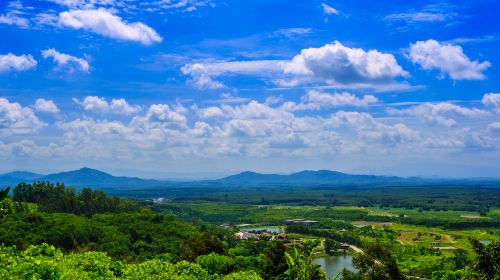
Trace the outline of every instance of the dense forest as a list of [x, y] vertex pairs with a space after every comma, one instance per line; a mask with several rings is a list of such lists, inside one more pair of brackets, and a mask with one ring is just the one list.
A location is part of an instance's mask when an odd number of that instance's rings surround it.
[[[340, 276], [344, 279], [405, 279], [409, 277], [405, 264], [406, 256], [425, 253], [438, 255], [443, 262], [428, 271], [420, 270], [419, 275], [435, 279], [500, 279], [500, 242], [494, 241], [486, 245], [473, 238], [466, 239], [466, 247], [471, 250], [454, 251], [452, 255], [440, 255], [440, 251], [418, 247], [411, 249], [393, 244], [400, 234], [389, 228], [376, 229], [371, 227], [356, 228], [350, 221], [369, 218], [364, 212], [355, 209], [333, 208], [317, 208], [314, 212], [300, 207], [301, 214], [319, 220], [311, 225], [293, 224], [286, 226], [289, 241], [277, 240], [263, 233], [262, 238], [239, 240], [234, 236], [238, 229], [234, 226], [218, 227], [220, 219], [231, 222], [241, 221], [245, 215], [251, 214], [254, 219], [274, 221], [282, 220], [284, 216], [280, 211], [259, 207], [254, 210], [247, 205], [243, 207], [211, 203], [158, 204], [142, 200], [113, 197], [101, 191], [85, 188], [78, 192], [61, 184], [37, 182], [32, 184], [19, 184], [10, 192], [9, 188], [0, 193], [1, 210], [0, 215], [0, 279], [302, 279], [326, 279], [328, 275], [312, 260], [320, 251], [324, 254], [336, 254], [339, 243], [348, 243], [362, 248], [363, 252], [353, 256], [355, 272], [344, 270]], [[481, 227], [498, 227], [498, 219], [494, 218], [477, 225]], [[411, 226], [417, 222], [411, 219], [404, 219], [404, 215], [384, 218], [401, 220]], [[294, 218], [294, 210], [286, 210], [287, 216]], [[443, 226], [438, 219], [431, 219], [437, 225]], [[210, 216], [216, 210], [222, 214]], [[426, 251], [416, 253], [415, 249]], [[461, 227], [471, 227], [469, 223]]]

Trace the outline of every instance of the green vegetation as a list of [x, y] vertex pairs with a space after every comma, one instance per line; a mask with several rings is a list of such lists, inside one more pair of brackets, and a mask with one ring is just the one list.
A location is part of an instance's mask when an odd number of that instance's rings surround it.
[[[0, 279], [274, 279], [325, 279], [325, 273], [312, 261], [319, 256], [352, 254], [355, 271], [342, 271], [343, 279], [404, 279], [411, 276], [442, 280], [457, 279], [499, 279], [500, 229], [500, 214], [497, 191], [488, 192], [482, 188], [475, 196], [458, 187], [442, 187], [449, 190], [461, 190], [444, 198], [442, 189], [433, 189], [419, 194], [412, 188], [404, 189], [397, 194], [387, 193], [387, 189], [379, 188], [370, 193], [357, 189], [350, 193], [346, 190], [327, 191], [323, 189], [303, 191], [284, 189], [279, 198], [270, 190], [254, 190], [245, 195], [235, 192], [176, 198], [171, 202], [159, 204], [144, 200], [112, 197], [101, 191], [85, 188], [78, 192], [61, 184], [38, 182], [31, 184], [20, 184], [14, 188], [12, 197], [8, 197], [9, 190], [0, 191], [1, 212], [0, 241]], [[278, 234], [264, 233], [246, 240], [238, 240], [235, 232], [252, 230], [254, 228], [273, 230], [284, 229], [287, 235], [278, 240]], [[474, 196], [481, 199], [481, 207], [470, 199]], [[284, 222], [292, 219], [302, 219], [309, 222]], [[355, 194], [361, 194], [357, 203], [353, 203]], [[219, 224], [230, 224], [220, 228]]]

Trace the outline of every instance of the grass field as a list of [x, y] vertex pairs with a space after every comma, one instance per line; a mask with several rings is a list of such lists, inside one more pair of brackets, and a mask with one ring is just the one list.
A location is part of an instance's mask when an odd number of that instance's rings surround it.
[[424, 219], [431, 219], [446, 220], [450, 221], [455, 220], [480, 219], [494, 219], [500, 216], [500, 210], [494, 209], [489, 215], [484, 217], [480, 216], [478, 212], [464, 211], [455, 211], [451, 210], [445, 211], [436, 211], [432, 210], [428, 211], [420, 211], [417, 209], [388, 208], [372, 207], [368, 207], [369, 215], [374, 216], [379, 216], [396, 217], [404, 215], [404, 217]]

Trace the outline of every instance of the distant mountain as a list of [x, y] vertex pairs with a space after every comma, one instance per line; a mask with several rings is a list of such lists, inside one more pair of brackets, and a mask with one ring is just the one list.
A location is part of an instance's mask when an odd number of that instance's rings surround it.
[[486, 179], [479, 180], [473, 179], [451, 179], [408, 177], [385, 176], [369, 175], [356, 175], [348, 174], [336, 171], [325, 170], [313, 171], [307, 170], [287, 175], [267, 174], [256, 173], [249, 171], [215, 180], [216, 182], [225, 184], [246, 185], [259, 185], [263, 184], [286, 185], [351, 185], [364, 186], [399, 185], [445, 184], [472, 184], [485, 183], [487, 184], [498, 183], [500, 180]]
[[230, 189], [241, 187], [266, 186], [276, 185], [281, 186], [374, 186], [407, 186], [430, 185], [491, 185], [500, 186], [500, 179], [479, 178], [463, 179], [430, 178], [412, 177], [407, 178], [403, 177], [367, 175], [353, 175], [335, 171], [325, 170], [313, 171], [307, 170], [287, 175], [271, 174], [263, 174], [249, 171], [215, 180], [188, 181], [178, 182], [143, 179], [135, 177], [124, 177], [114, 176], [101, 171], [89, 168], [83, 168], [76, 170], [45, 175], [22, 171], [13, 172], [0, 175], [0, 189], [9, 186], [14, 186], [21, 182], [46, 181], [54, 183], [60, 182], [78, 189], [89, 187], [111, 190], [146, 189], [153, 191], [156, 187], [179, 188], [207, 188], [215, 186], [224, 186]]
[[70, 186], [79, 188], [83, 187], [104, 188], [116, 188], [139, 187], [146, 187], [165, 184], [161, 181], [160, 181], [137, 178], [138, 177], [117, 177], [101, 171], [85, 167], [77, 170], [70, 171], [46, 175], [42, 175], [28, 172], [13, 172], [2, 175], [0, 175], [0, 186], [5, 185], [13, 186], [21, 182], [46, 181], [55, 183], [60, 182]]
[[45, 175], [30, 172], [22, 171], [14, 171], [16, 172], [11, 172], [0, 175], [0, 188], [4, 187], [5, 186], [12, 186], [17, 184], [21, 182], [30, 182], [39, 178], [43, 177]]
[[0, 177], [7, 177], [25, 180], [33, 180], [44, 176], [44, 175], [31, 172], [23, 171], [13, 171], [15, 172], [11, 172], [4, 174], [0, 175]]

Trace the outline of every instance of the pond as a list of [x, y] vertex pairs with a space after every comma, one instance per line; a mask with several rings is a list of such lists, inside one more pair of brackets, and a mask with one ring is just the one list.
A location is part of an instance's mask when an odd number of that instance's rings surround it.
[[352, 263], [352, 255], [340, 255], [338, 256], [327, 256], [315, 258], [313, 261], [316, 264], [320, 265], [321, 267], [326, 273], [328, 277], [335, 277], [345, 268], [351, 271], [357, 272]]
[[249, 232], [258, 232], [267, 231], [267, 232], [275, 234], [284, 233], [284, 228], [280, 227], [244, 227], [239, 229], [242, 231]]

